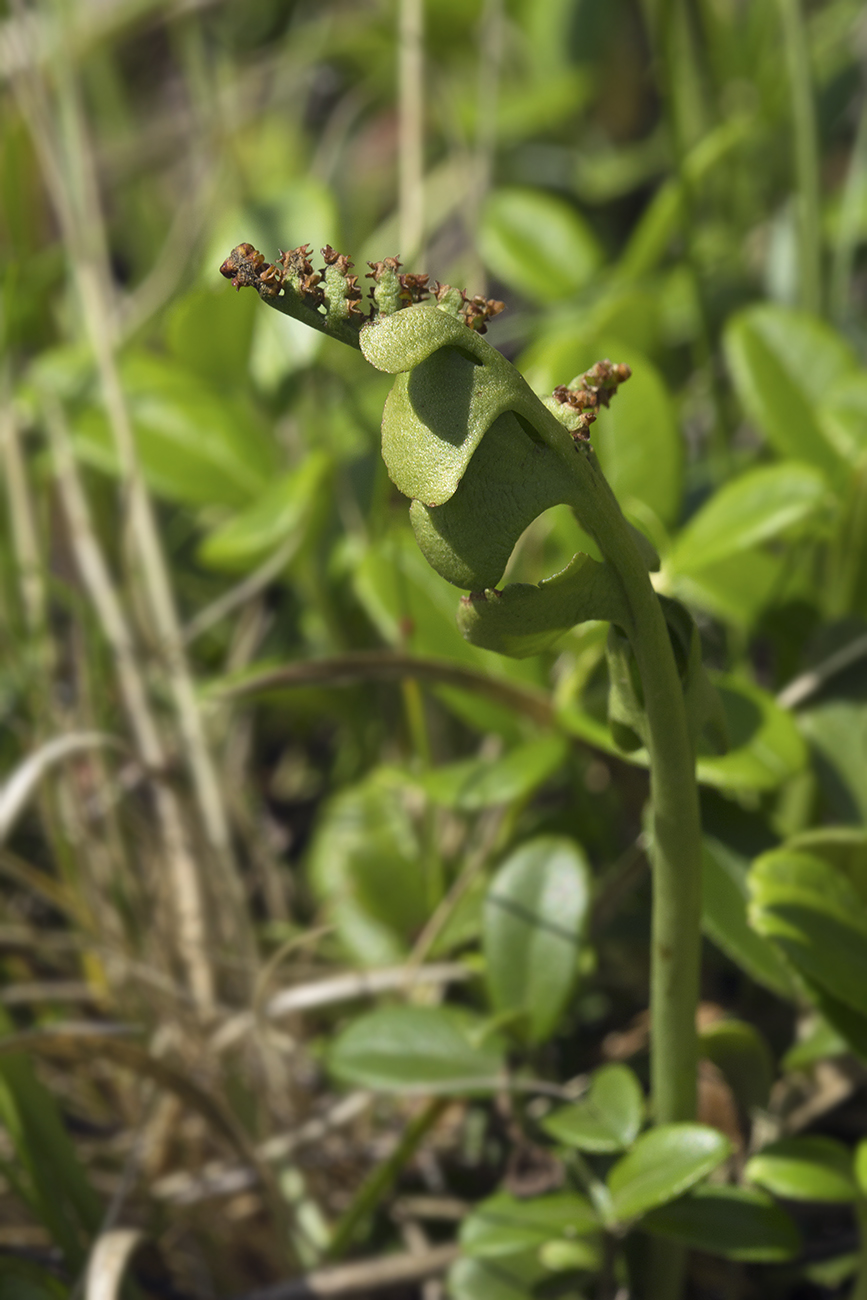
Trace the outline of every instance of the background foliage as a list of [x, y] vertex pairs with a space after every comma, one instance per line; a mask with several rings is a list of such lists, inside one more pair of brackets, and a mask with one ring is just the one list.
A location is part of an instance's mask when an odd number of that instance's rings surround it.
[[[473, 0], [249, 3], [45, 2], [4, 6], [0, 34], [0, 256], [3, 262], [0, 548], [2, 973], [0, 1295], [63, 1296], [86, 1274], [113, 1289], [133, 1251], [140, 1294], [199, 1296], [239, 1293], [354, 1252], [374, 1262], [401, 1251], [441, 1270], [464, 1220], [450, 1291], [459, 1300], [544, 1293], [616, 1295], [656, 1232], [691, 1244], [694, 1295], [815, 1297], [866, 1289], [863, 1061], [867, 1052], [867, 380], [864, 325], [867, 170], [863, 7], [854, 1]], [[626, 514], [661, 553], [657, 589], [690, 607], [726, 707], [730, 751], [700, 746], [705, 855], [703, 1052], [701, 1130], [658, 1150], [645, 1122], [647, 954], [643, 752], [623, 753], [606, 718], [605, 626], [586, 624], [533, 658], [504, 659], [465, 643], [455, 626], [456, 593], [424, 561], [379, 457], [379, 419], [389, 383], [356, 354], [229, 290], [216, 268], [242, 239], [264, 250], [330, 243], [364, 262], [399, 252], [406, 267], [508, 303], [488, 335], [544, 393], [608, 355], [634, 370], [592, 439]], [[589, 543], [565, 509], [552, 508], [522, 536], [508, 578], [538, 583]], [[622, 1256], [610, 1244], [640, 1218]]]

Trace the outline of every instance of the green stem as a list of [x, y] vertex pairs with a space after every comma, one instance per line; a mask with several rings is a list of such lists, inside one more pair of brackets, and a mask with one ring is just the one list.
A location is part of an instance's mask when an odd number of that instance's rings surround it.
[[353, 320], [336, 321], [304, 302], [287, 284], [278, 297], [267, 297], [260, 295], [267, 305], [317, 331], [360, 350], [359, 332], [362, 325], [366, 323], [365, 318], [357, 317]]
[[392, 1186], [448, 1103], [448, 1098], [437, 1098], [428, 1102], [407, 1127], [399, 1143], [390, 1156], [373, 1170], [354, 1197], [352, 1203], [336, 1227], [327, 1252], [329, 1259], [340, 1259], [351, 1245], [360, 1229], [388, 1194]]
[[816, 121], [808, 45], [800, 0], [779, 0], [790, 86], [791, 108], [794, 133], [794, 148], [798, 206], [798, 264], [800, 271], [800, 299], [802, 307], [817, 314], [822, 312], [820, 208], [819, 199], [819, 165]]
[[614, 496], [598, 469], [593, 466], [594, 508], [591, 512], [586, 483], [581, 494], [581, 515], [586, 527], [596, 515], [593, 531], [604, 555], [619, 575], [632, 616], [632, 627], [627, 630], [638, 665], [647, 720], [652, 808], [652, 837], [653, 895], [651, 967], [651, 1082], [654, 1113], [657, 1124], [695, 1119], [697, 1046], [695, 1018], [699, 990], [701, 830], [693, 748], [689, 734], [683, 692], [664, 615], [644, 564]]

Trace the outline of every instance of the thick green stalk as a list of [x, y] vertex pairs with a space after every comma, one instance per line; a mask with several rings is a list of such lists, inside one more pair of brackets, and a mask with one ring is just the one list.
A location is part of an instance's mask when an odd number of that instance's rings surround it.
[[695, 1018], [699, 987], [700, 929], [701, 830], [693, 747], [690, 739], [682, 687], [663, 613], [645, 566], [615, 498], [594, 461], [580, 457], [593, 473], [581, 473], [580, 510], [583, 525], [591, 528], [606, 559], [618, 573], [632, 617], [632, 627], [627, 629], [639, 669], [647, 718], [652, 810], [653, 904], [651, 966], [651, 1080], [654, 1115], [658, 1124], [689, 1120], [695, 1117], [697, 1044]]

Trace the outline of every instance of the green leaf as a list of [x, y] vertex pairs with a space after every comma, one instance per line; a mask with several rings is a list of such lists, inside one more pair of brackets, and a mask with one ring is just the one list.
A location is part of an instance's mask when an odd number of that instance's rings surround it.
[[816, 513], [827, 494], [825, 479], [819, 471], [807, 465], [790, 463], [752, 469], [724, 486], [690, 520], [681, 532], [665, 563], [676, 572], [693, 573], [777, 536]]
[[489, 888], [484, 910], [483, 943], [488, 989], [497, 1012], [515, 1014], [514, 1029], [531, 1043], [542, 1042], [554, 1032], [577, 975], [579, 954], [590, 902], [591, 876], [584, 854], [570, 838], [540, 837], [522, 846], [501, 866]]
[[857, 360], [847, 343], [823, 322], [802, 311], [771, 304], [761, 304], [746, 309], [731, 320], [725, 334], [726, 355], [735, 386], [749, 417], [755, 422], [781, 456], [814, 465], [839, 485], [845, 477], [846, 468], [820, 418], [819, 410], [827, 394], [857, 369]]
[[750, 869], [749, 884], [752, 900], [749, 918], [759, 933], [773, 940], [800, 974], [861, 1016], [867, 1015], [867, 909], [847, 876], [819, 857], [785, 847], [760, 856]]
[[537, 1300], [536, 1287], [548, 1274], [538, 1255], [538, 1249], [526, 1253], [513, 1255], [504, 1260], [492, 1259], [460, 1258], [451, 1268], [448, 1275], [448, 1293], [452, 1300]]
[[719, 841], [706, 836], [703, 842], [702, 873], [702, 928], [714, 944], [753, 979], [782, 998], [789, 999], [794, 996], [794, 988], [789, 969], [773, 945], [750, 926], [748, 919], [747, 861]]
[[513, 749], [498, 759], [470, 759], [443, 766], [424, 775], [419, 782], [430, 799], [435, 803], [465, 811], [469, 811], [525, 799], [562, 767], [568, 754], [568, 744], [562, 736], [546, 735]]
[[218, 290], [199, 288], [188, 292], [174, 304], [168, 319], [166, 334], [168, 346], [180, 363], [211, 387], [223, 389], [243, 386], [247, 381], [247, 367], [255, 322], [259, 314], [255, 294], [226, 294], [222, 285]]
[[858, 1189], [853, 1174], [851, 1155], [844, 1145], [831, 1138], [810, 1136], [783, 1139], [765, 1147], [748, 1161], [744, 1171], [745, 1179], [763, 1187], [775, 1195], [789, 1200], [819, 1202], [848, 1203], [857, 1199]]
[[335, 1039], [326, 1056], [330, 1071], [343, 1082], [380, 1091], [432, 1095], [481, 1095], [496, 1092], [502, 1085], [502, 1072], [505, 1065], [502, 1040], [488, 1031], [487, 1021], [453, 1007], [392, 1006], [380, 1008], [357, 1018]]
[[639, 1137], [633, 1148], [614, 1165], [608, 1176], [607, 1182], [611, 1197], [611, 1215], [615, 1222], [627, 1222], [681, 1195], [725, 1160], [733, 1151], [731, 1141], [714, 1129], [701, 1124], [678, 1123], [658, 1126]]
[[699, 1037], [699, 1054], [714, 1063], [722, 1072], [742, 1110], [748, 1115], [756, 1108], [766, 1108], [774, 1075], [773, 1057], [766, 1041], [753, 1025], [740, 1020], [729, 1019], [716, 1022], [701, 1031]]
[[[122, 363], [122, 378], [133, 421], [135, 441], [145, 477], [154, 491], [168, 499], [193, 506], [216, 505], [244, 506], [267, 487], [280, 460], [277, 444], [243, 401], [222, 396], [177, 363], [136, 352]], [[101, 407], [84, 410], [75, 423], [76, 448], [80, 456], [104, 471], [115, 474], [120, 470], [112, 433]]]
[[797, 717], [799, 728], [817, 756], [817, 765], [825, 793], [836, 820], [867, 821], [867, 783], [864, 779], [865, 754], [867, 750], [867, 703], [861, 699], [843, 696], [821, 700], [816, 706], [799, 709]]
[[570, 297], [588, 283], [602, 260], [599, 245], [587, 222], [573, 207], [562, 199], [538, 190], [518, 188], [500, 188], [489, 195], [482, 214], [479, 241], [481, 256], [491, 272], [529, 298], [544, 303]]
[[545, 1243], [539, 1249], [540, 1263], [553, 1272], [573, 1272], [578, 1271], [596, 1274], [601, 1268], [603, 1257], [603, 1248], [601, 1240], [588, 1240], [568, 1241], [556, 1239]]
[[719, 755], [699, 755], [697, 762], [698, 781], [726, 790], [772, 790], [806, 766], [807, 751], [796, 724], [790, 713], [779, 706], [769, 693], [741, 678], [712, 676], [722, 701], [730, 742], [729, 752]]
[[676, 1240], [688, 1247], [744, 1263], [780, 1263], [799, 1254], [801, 1244], [797, 1226], [788, 1214], [769, 1197], [757, 1191], [728, 1186], [698, 1186], [682, 1198], [649, 1213], [642, 1221], [642, 1228], [656, 1235]]
[[296, 470], [281, 477], [269, 487], [248, 508], [208, 535], [199, 548], [198, 557], [200, 562], [213, 568], [235, 572], [253, 569], [285, 542], [294, 541], [293, 554], [303, 542], [313, 517], [328, 503], [328, 484], [332, 471], [332, 460], [323, 452], [312, 452]]
[[330, 799], [321, 810], [308, 858], [308, 871], [313, 891], [325, 909], [325, 917], [334, 925], [345, 948], [364, 965], [374, 966], [398, 961], [405, 956], [410, 942], [428, 917], [429, 903], [419, 842], [407, 805], [407, 788], [384, 771]]
[[630, 1146], [635, 1139], [643, 1122], [645, 1109], [642, 1089], [634, 1073], [623, 1064], [609, 1064], [594, 1072], [588, 1094], [577, 1103], [561, 1108], [543, 1121], [542, 1128], [559, 1143], [593, 1153], [619, 1152]]
[[460, 1227], [460, 1244], [465, 1255], [481, 1258], [493, 1258], [509, 1256], [543, 1244], [558, 1237], [565, 1240], [598, 1232], [600, 1226], [597, 1214], [586, 1198], [574, 1192], [562, 1192], [527, 1199], [515, 1197], [508, 1193], [499, 1193], [476, 1205]]

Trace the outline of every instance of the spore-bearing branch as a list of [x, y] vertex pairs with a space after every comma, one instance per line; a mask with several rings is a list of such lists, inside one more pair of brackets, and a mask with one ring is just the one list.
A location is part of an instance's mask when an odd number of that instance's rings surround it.
[[264, 302], [311, 327], [358, 348], [360, 329], [400, 310], [429, 299], [432, 292], [438, 308], [460, 320], [477, 333], [485, 334], [488, 321], [505, 309], [502, 302], [477, 296], [470, 298], [464, 291], [438, 281], [430, 288], [427, 273], [401, 273], [401, 264], [395, 256], [368, 263], [371, 269], [366, 277], [374, 281], [368, 292], [369, 304], [366, 314], [361, 309], [362, 292], [350, 258], [327, 245], [320, 251], [326, 266], [316, 271], [311, 261], [309, 244], [281, 253], [272, 264], [248, 242], [234, 248], [219, 269], [238, 291], [243, 287], [254, 287]]

